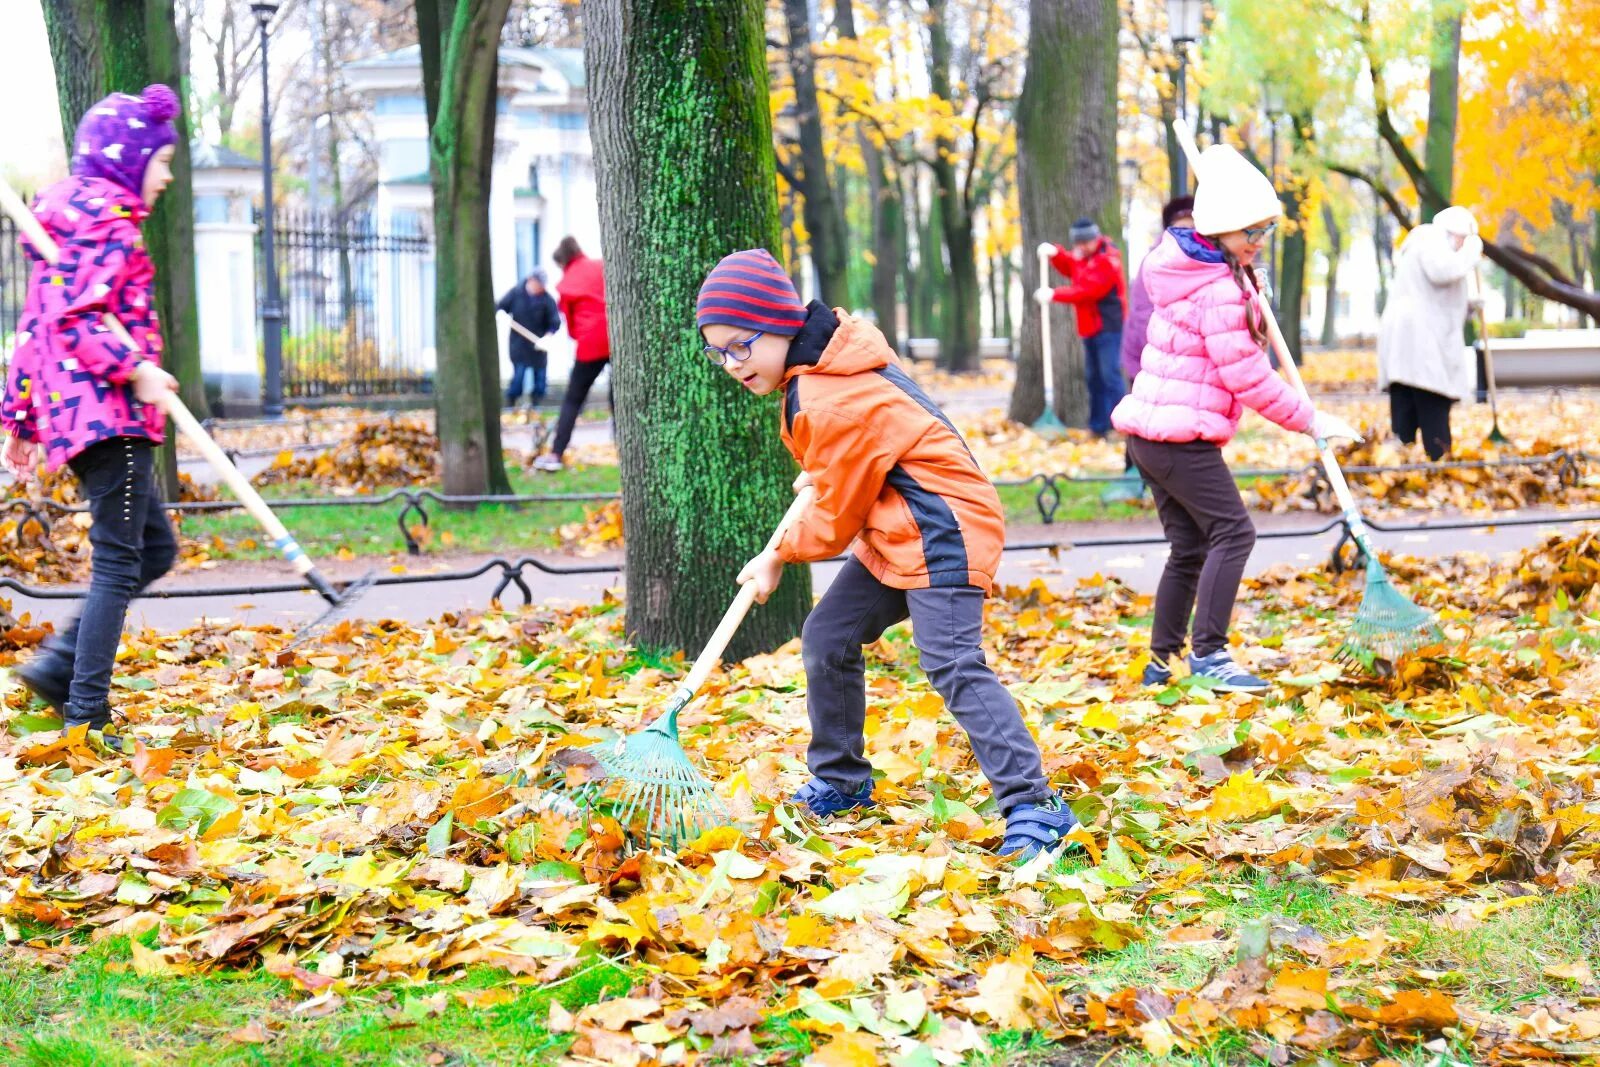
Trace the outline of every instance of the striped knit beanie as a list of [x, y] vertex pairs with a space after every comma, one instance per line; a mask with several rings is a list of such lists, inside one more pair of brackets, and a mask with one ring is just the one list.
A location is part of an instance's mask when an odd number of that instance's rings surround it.
[[702, 329], [708, 325], [722, 324], [787, 336], [798, 335], [808, 315], [790, 279], [781, 266], [767, 250], [760, 248], [735, 252], [722, 258], [708, 275], [700, 288], [697, 304], [697, 325]]

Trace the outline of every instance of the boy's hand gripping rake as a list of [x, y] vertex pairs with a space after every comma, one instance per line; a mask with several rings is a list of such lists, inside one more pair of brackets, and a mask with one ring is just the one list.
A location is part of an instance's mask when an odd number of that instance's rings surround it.
[[[265, 531], [279, 551], [306, 583], [331, 606], [299, 632], [289, 648], [299, 645], [335, 620], [374, 583], [371, 572], [339, 590], [320, 572], [254, 488], [207, 433], [175, 393], [166, 393], [160, 403], [165, 413], [199, 451]], [[41, 255], [54, 266], [60, 259], [60, 249], [8, 182], [0, 177], [0, 208], [13, 219]], [[106, 313], [102, 321], [119, 342], [136, 351], [140, 348], [120, 321]]]
[[[1370, 658], [1393, 660], [1414, 649], [1442, 640], [1443, 635], [1433, 615], [1410, 600], [1390, 580], [1370, 540], [1367, 528], [1332, 449], [1326, 440], [1318, 439], [1316, 443], [1322, 463], [1351, 536], [1366, 558], [1366, 584], [1361, 604], [1348, 637], [1334, 655], [1341, 662], [1364, 662]], [[1258, 289], [1253, 298], [1268, 328], [1271, 343], [1291, 383], [1307, 400], [1311, 400], [1266, 295]], [[1202, 179], [1198, 147], [1185, 119], [1176, 120], [1173, 127], [1198, 181]]]
[[[753, 583], [744, 584], [680, 687], [669, 700], [664, 714], [643, 730], [593, 751], [608, 779], [583, 788], [579, 802], [591, 809], [610, 779], [622, 783], [615, 800], [618, 823], [627, 828], [637, 816], [644, 820], [646, 836], [663, 839], [670, 848], [717, 825], [724, 825], [732, 820], [716, 790], [688, 757], [679, 740], [677, 720], [709, 676], [755, 600], [756, 590]], [[815, 489], [808, 485], [797, 495], [766, 546], [772, 550], [815, 499]]]

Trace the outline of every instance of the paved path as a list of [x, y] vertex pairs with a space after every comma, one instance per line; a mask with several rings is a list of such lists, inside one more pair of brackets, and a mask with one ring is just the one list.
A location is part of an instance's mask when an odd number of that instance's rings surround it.
[[[1139, 591], [1153, 592], [1167, 554], [1165, 543], [1069, 548], [1054, 556], [1042, 549], [1007, 552], [999, 578], [1006, 584], [1025, 584], [1039, 577], [1055, 590], [1070, 591], [1079, 579], [1098, 573], [1117, 576]], [[280, 593], [263, 595], [172, 599], [148, 598], [134, 604], [129, 622], [165, 629], [181, 629], [202, 618], [296, 626], [322, 613], [322, 602], [309, 593]], [[366, 593], [353, 614], [366, 618], [393, 618], [418, 622], [444, 613], [485, 607], [499, 577], [498, 572], [466, 580], [426, 584], [378, 586]], [[1574, 530], [1575, 526], [1550, 524], [1374, 535], [1381, 550], [1430, 557], [1472, 550], [1493, 557], [1538, 543], [1549, 533]], [[547, 575], [530, 568], [525, 572], [536, 601], [595, 602], [608, 587], [621, 586], [620, 552], [587, 559], [543, 552], [539, 557], [554, 567], [580, 565], [608, 568], [599, 574]], [[1112, 538], [1160, 538], [1159, 527], [1151, 522], [1012, 527], [1010, 537], [1012, 544]], [[1324, 565], [1337, 538], [1336, 531], [1313, 536], [1286, 538], [1262, 537], [1251, 559], [1249, 574], [1283, 562], [1308, 567]], [[270, 563], [242, 563], [170, 576], [161, 588], [230, 584], [275, 584], [293, 581], [286, 567]], [[484, 556], [418, 557], [400, 562], [410, 574], [468, 570], [489, 558]], [[77, 609], [74, 601], [43, 601], [14, 596], [14, 609], [59, 622]], [[1263, 533], [1317, 528], [1327, 517], [1301, 516], [1256, 516]], [[343, 581], [373, 568], [380, 577], [390, 576], [391, 560], [359, 560], [329, 565], [330, 576]], [[813, 583], [820, 593], [838, 570], [838, 563], [814, 564]], [[522, 602], [514, 588], [503, 599], [508, 605]]]

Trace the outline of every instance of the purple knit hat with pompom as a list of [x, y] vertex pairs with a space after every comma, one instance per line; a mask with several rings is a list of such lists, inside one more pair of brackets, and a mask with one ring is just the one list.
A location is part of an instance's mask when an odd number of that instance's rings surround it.
[[76, 176], [104, 178], [122, 186], [137, 196], [142, 194], [144, 176], [153, 155], [160, 149], [176, 142], [177, 136], [172, 120], [180, 108], [178, 96], [165, 84], [152, 84], [139, 96], [114, 92], [90, 108], [81, 120], [76, 132], [71, 172]]

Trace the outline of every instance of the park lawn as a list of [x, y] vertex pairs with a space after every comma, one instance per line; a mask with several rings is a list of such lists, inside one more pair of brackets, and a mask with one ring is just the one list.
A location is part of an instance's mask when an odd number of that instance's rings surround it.
[[[548, 551], [562, 547], [561, 526], [584, 522], [588, 515], [604, 506], [602, 501], [561, 501], [521, 505], [485, 504], [469, 509], [450, 509], [428, 502], [428, 529], [415, 532], [425, 551], [511, 554], [527, 551]], [[402, 554], [407, 550], [397, 522], [403, 503], [397, 500], [381, 506], [362, 505], [357, 497], [348, 507], [284, 508], [279, 515], [313, 559], [348, 554], [360, 556]], [[186, 537], [203, 543], [212, 559], [274, 559], [277, 553], [264, 541], [254, 520], [243, 511], [186, 515], [181, 526]], [[612, 493], [621, 491], [618, 470], [613, 466], [572, 467], [556, 474], [515, 470], [509, 472], [516, 494]], [[1143, 504], [1103, 503], [1099, 497], [1106, 483], [1057, 483], [1062, 497], [1054, 517], [1055, 523], [1127, 520], [1152, 516], [1147, 496]], [[1035, 526], [1043, 521], [1037, 499], [1038, 483], [1000, 486], [999, 493], [1009, 524]], [[269, 500], [289, 498], [327, 498], [327, 491], [308, 481], [267, 486], [262, 493]], [[414, 512], [407, 520], [414, 529], [419, 525]]]
[[[450, 982], [397, 983], [348, 991], [331, 1012], [311, 1018], [292, 1009], [307, 998], [262, 970], [175, 977], [137, 973], [128, 939], [118, 937], [85, 947], [62, 969], [50, 969], [0, 948], [0, 1054], [17, 1067], [108, 1067], [132, 1064], [299, 1067], [436, 1064], [460, 1067], [553, 1063], [570, 1045], [573, 1037], [548, 1030], [552, 1000], [574, 1014], [586, 1005], [629, 994], [643, 997], [649, 976], [623, 956], [583, 959], [567, 977], [546, 987], [493, 968], [472, 968]], [[1489, 1012], [1514, 1012], [1520, 1004], [1576, 991], [1571, 981], [1546, 974], [1550, 967], [1581, 963], [1600, 973], [1600, 887], [1591, 886], [1497, 913], [1467, 931], [1453, 930], [1434, 922], [1427, 911], [1354, 897], [1318, 881], [1245, 868], [1184, 887], [1172, 911], [1185, 919], [1200, 911], [1219, 930], [1215, 941], [1167, 941], [1155, 930], [1148, 940], [1068, 966], [1041, 959], [1038, 972], [1060, 993], [1105, 997], [1130, 988], [1195, 988], [1232, 963], [1242, 930], [1313, 931], [1329, 942], [1383, 932], [1395, 941], [1381, 955], [1388, 974], [1399, 964], [1429, 973], [1463, 1005]], [[1268, 1064], [1262, 1035], [1224, 1030], [1193, 1051], [1154, 1056], [1141, 1049], [1097, 1039], [1052, 1043], [1031, 1032], [990, 1029], [988, 1053], [968, 1059], [974, 1064], [1133, 1067]], [[797, 1025], [798, 1016], [771, 1013], [754, 1037], [771, 1062], [797, 1062], [829, 1039]], [[1446, 1037], [1426, 1048], [1415, 1045], [1380, 1046], [1383, 1054], [1406, 1066], [1472, 1064], [1471, 1043]], [[1015, 947], [1000, 933], [975, 947], [974, 956], [1003, 954]], [[1358, 964], [1338, 972], [1345, 982], [1379, 971]], [[1148, 902], [1157, 911], [1174, 893], [1156, 892]], [[1089, 866], [1070, 856], [1057, 865], [1063, 871]]]
[[[454, 510], [427, 500], [428, 526], [423, 531], [414, 512], [407, 519], [425, 550], [507, 554], [561, 547], [560, 526], [584, 521], [589, 513], [605, 506], [603, 501], [560, 501], [526, 504], [488, 504]], [[353, 554], [358, 556], [404, 554], [407, 548], [397, 522], [404, 504], [398, 500], [382, 505], [362, 505], [357, 497], [348, 507], [284, 508], [279, 516], [312, 558]], [[277, 559], [277, 552], [264, 540], [254, 519], [243, 511], [185, 515], [181, 526], [185, 537], [202, 542], [212, 559]], [[618, 471], [614, 466], [572, 467], [558, 473], [508, 470], [516, 494], [611, 493], [619, 491]], [[325, 499], [329, 493], [310, 481], [267, 486], [262, 493], [269, 501], [282, 498]]]

